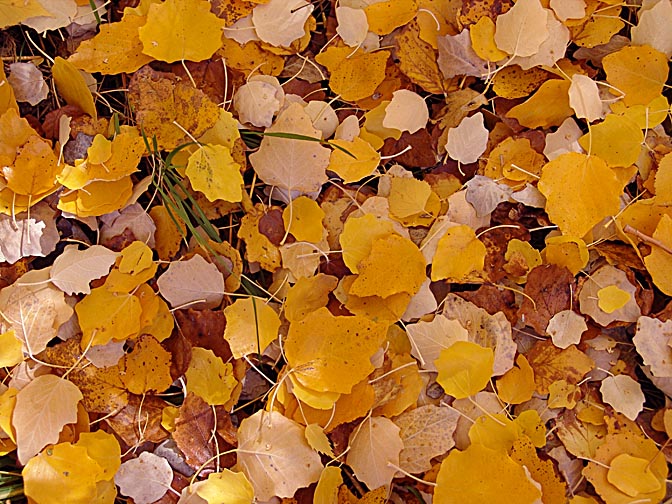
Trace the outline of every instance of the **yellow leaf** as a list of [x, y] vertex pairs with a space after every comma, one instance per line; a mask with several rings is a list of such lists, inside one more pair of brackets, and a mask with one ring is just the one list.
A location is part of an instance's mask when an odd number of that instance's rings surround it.
[[49, 142], [37, 136], [31, 136], [18, 150], [12, 166], [3, 166], [2, 171], [8, 188], [20, 195], [32, 196], [52, 190], [56, 185], [56, 177], [62, 168], [58, 165], [58, 160], [51, 147]]
[[570, 81], [561, 79], [551, 79], [544, 82], [534, 94], [526, 101], [512, 108], [507, 112], [506, 117], [517, 119], [520, 124], [528, 128], [548, 128], [552, 126], [560, 126], [565, 119], [574, 115], [574, 111], [569, 104], [569, 90], [571, 83]]
[[[99, 287], [94, 289], [76, 305], [75, 309], [82, 332], [81, 348], [85, 349], [93, 345], [103, 345], [112, 340], [121, 341], [138, 334], [142, 310], [140, 302], [137, 297], [123, 293], [113, 293], [104, 287]], [[103, 312], [106, 317], [100, 317]]]
[[390, 214], [394, 217], [399, 220], [424, 212], [429, 199], [432, 192], [431, 187], [427, 182], [413, 178], [397, 177], [393, 177], [390, 186], [388, 200], [390, 208]]
[[387, 324], [373, 322], [361, 316], [333, 316], [327, 308], [320, 308], [299, 321], [291, 323], [289, 331], [284, 343], [285, 354], [295, 376], [304, 386], [317, 391], [327, 391], [348, 394], [353, 386], [365, 378], [373, 369], [370, 359], [383, 342], [387, 331]]
[[324, 431], [319, 425], [314, 423], [306, 426], [305, 433], [306, 439], [312, 448], [333, 458], [335, 456], [329, 440]]
[[0, 164], [3, 166], [13, 165], [19, 148], [24, 144], [33, 136], [38, 136], [37, 132], [32, 128], [26, 119], [20, 117], [17, 109], [10, 108], [0, 116]]
[[22, 472], [25, 494], [35, 502], [47, 504], [55, 504], [63, 502], [63, 497], [67, 495], [67, 502], [74, 504], [89, 504], [95, 501], [97, 493], [96, 484], [101, 478], [102, 469], [98, 463], [88, 455], [86, 448], [68, 443], [60, 443], [45, 450], [37, 456], [28, 461]]
[[472, 228], [465, 225], [450, 227], [439, 241], [432, 262], [431, 277], [432, 281], [445, 279], [454, 282], [468, 282], [478, 278], [478, 274], [483, 271], [486, 252], [486, 247], [476, 236]]
[[260, 299], [250, 297], [237, 300], [223, 310], [227, 321], [224, 336], [231, 348], [232, 355], [237, 359], [252, 353], [263, 353], [267, 346], [278, 337], [278, 330], [280, 326], [280, 318], [273, 308]]
[[592, 126], [587, 134], [578, 139], [579, 144], [590, 154], [600, 157], [610, 166], [628, 166], [635, 163], [639, 156], [644, 136], [641, 130], [635, 122], [624, 116], [618, 116], [614, 114], [608, 114], [603, 122]]
[[77, 69], [73, 64], [62, 58], [57, 56], [52, 67], [52, 74], [58, 91], [68, 104], [74, 105], [78, 106], [81, 110], [95, 119], [97, 119], [97, 114], [93, 96], [84, 79]]
[[506, 403], [513, 404], [519, 404], [531, 399], [536, 387], [534, 380], [534, 372], [524, 355], [520, 354], [516, 360], [516, 366], [512, 368], [503, 375], [497, 381], [497, 393], [499, 398]]
[[595, 454], [583, 470], [583, 474], [594, 487], [603, 501], [612, 504], [628, 504], [639, 501], [662, 502], [666, 492], [666, 486], [665, 482], [668, 472], [668, 468], [664, 457], [660, 459], [658, 447], [652, 440], [644, 437], [626, 428], [606, 436], [596, 450]]
[[509, 241], [504, 257], [507, 263], [503, 265], [503, 269], [511, 275], [511, 279], [520, 284], [525, 283], [527, 278], [527, 273], [537, 266], [542, 264], [541, 254], [528, 242], [515, 239]]
[[354, 101], [366, 98], [372, 95], [385, 78], [385, 70], [386, 62], [390, 54], [389, 51], [379, 51], [368, 53], [359, 49], [355, 52], [349, 47], [330, 47], [330, 48], [316, 56], [315, 60], [320, 64], [326, 66], [330, 73], [329, 85], [333, 92], [339, 95], [343, 100]]
[[519, 65], [513, 65], [504, 67], [494, 75], [492, 82], [493, 84], [493, 90], [499, 97], [510, 99], [527, 97], [543, 83], [549, 79], [549, 73], [538, 67], [533, 67], [527, 70], [523, 70]]
[[112, 292], [129, 293], [154, 276], [159, 265], [153, 261], [153, 251], [143, 242], [136, 240], [123, 249], [117, 258], [116, 265], [110, 272], [104, 284], [105, 288]]
[[117, 470], [121, 464], [121, 452], [119, 443], [114, 435], [101, 430], [93, 432], [85, 432], [81, 433], [79, 439], [75, 445], [76, 446], [85, 448], [89, 457], [98, 463], [103, 472], [98, 479], [102, 480], [112, 480]]
[[335, 147], [330, 156], [329, 165], [327, 169], [336, 173], [346, 183], [353, 183], [373, 174], [378, 166], [380, 161], [380, 154], [372, 147], [370, 143], [358, 136], [353, 141], [339, 140], [330, 140], [331, 144], [342, 148], [348, 151], [352, 156]]
[[6, 332], [0, 334], [0, 367], [12, 367], [23, 361], [22, 342], [16, 337], [14, 329], [11, 329]]
[[304, 386], [295, 376], [294, 374], [289, 374], [289, 379], [291, 383], [291, 392], [300, 402], [308, 406], [317, 410], [333, 410], [334, 405], [342, 394], [337, 392], [321, 391], [316, 391]]
[[663, 215], [659, 222], [653, 235], [654, 239], [658, 240], [668, 248], [668, 251], [656, 246], [653, 246], [650, 254], [644, 258], [645, 265], [650, 274], [655, 285], [664, 293], [668, 295], [672, 295], [672, 255], [669, 251], [672, 247], [672, 218], [667, 215]]
[[463, 451], [455, 450], [451, 451], [441, 464], [437, 478], [434, 499], [438, 503], [461, 502], [467, 502], [471, 504], [488, 504], [509, 502], [510, 497], [514, 495], [516, 504], [532, 504], [539, 501], [541, 497], [541, 491], [531, 482], [523, 468], [515, 462], [505, 453], [491, 449], [479, 444], [473, 444]]
[[639, 128], [643, 130], [649, 130], [662, 123], [667, 116], [669, 106], [666, 96], [660, 95], [645, 105], [638, 105], [626, 106], [623, 101], [618, 101], [611, 104], [610, 107], [613, 112], [619, 115], [623, 115], [636, 123]]
[[634, 497], [641, 493], [648, 493], [658, 491], [661, 487], [661, 483], [656, 476], [650, 471], [650, 461], [645, 459], [635, 457], [626, 453], [621, 453], [612, 460], [607, 475], [608, 481], [630, 497]]
[[127, 73], [133, 73], [141, 67], [154, 59], [143, 53], [143, 47], [138, 35], [138, 31], [146, 22], [146, 16], [140, 16], [126, 10], [121, 21], [114, 23], [104, 23], [99, 25], [99, 33], [92, 38], [84, 41], [78, 46], [76, 52], [67, 59], [77, 68], [90, 73], [98, 72], [105, 75]]
[[314, 504], [338, 504], [338, 496], [339, 488], [343, 483], [343, 481], [340, 468], [335, 466], [326, 466], [323, 470], [316, 486], [313, 500]]
[[259, 231], [259, 223], [265, 214], [262, 204], [258, 203], [255, 207], [255, 211], [247, 213], [241, 220], [241, 224], [237, 236], [245, 242], [245, 258], [251, 262], [259, 262], [262, 268], [270, 271], [274, 271], [281, 266], [282, 262], [280, 251], [267, 237]]
[[[7, 110], [12, 109], [18, 111], [18, 105], [16, 101], [14, 92], [12, 87], [9, 83], [6, 76], [3, 65], [0, 69], [0, 115], [4, 114]], [[26, 7], [21, 7], [24, 9]]]
[[180, 414], [180, 409], [176, 407], [172, 406], [167, 406], [163, 408], [161, 418], [161, 426], [167, 431], [172, 433], [175, 429], [175, 422], [177, 418]]
[[[356, 315], [360, 315], [374, 321], [381, 322], [386, 321], [391, 323], [399, 320], [407, 309], [411, 299], [411, 294], [404, 292], [393, 294], [385, 298], [376, 295], [359, 297], [350, 292], [351, 287], [355, 280], [357, 280], [357, 276], [353, 275], [344, 278], [335, 292], [336, 297], [341, 301], [350, 312]], [[342, 289], [346, 298], [339, 296], [339, 292]]]
[[380, 219], [372, 214], [366, 214], [361, 217], [350, 217], [346, 222], [339, 238], [340, 243], [343, 251], [342, 255], [345, 265], [354, 273], [359, 273], [358, 264], [370, 255], [373, 241], [378, 238], [382, 238], [394, 232], [392, 223], [387, 220]]
[[607, 43], [611, 38], [623, 28], [625, 24], [620, 17], [622, 9], [622, 5], [619, 4], [608, 7], [600, 8], [599, 15], [590, 15], [588, 21], [577, 29], [571, 40], [579, 46], [590, 48]]
[[335, 289], [338, 283], [338, 279], [333, 276], [319, 273], [313, 276], [305, 278], [299, 278], [295, 284], [289, 288], [285, 299], [284, 310], [285, 318], [291, 322], [297, 321], [303, 318], [309, 313], [327, 305], [329, 298], [329, 293]]
[[407, 24], [415, 17], [418, 9], [418, 4], [417, 0], [388, 0], [368, 5], [364, 10], [368, 21], [370, 31], [379, 35], [385, 35], [391, 33], [394, 29]]
[[149, 214], [156, 226], [155, 239], [156, 244], [155, 246], [159, 259], [163, 261], [169, 261], [176, 255], [180, 248], [182, 241], [186, 236], [186, 225], [179, 217], [175, 216], [179, 224], [176, 224], [168, 210], [164, 205], [158, 205], [152, 207]]
[[[217, 504], [221, 503], [234, 504], [251, 504], [254, 500], [254, 489], [244, 474], [239, 472], [234, 472], [228, 469], [225, 469], [221, 472], [209, 474], [207, 480], [198, 482], [192, 485], [194, 492], [209, 504]], [[186, 486], [185, 491], [190, 488]]]
[[[411, 22], [405, 26], [395, 38], [397, 47], [396, 55], [399, 60], [399, 68], [416, 84], [420, 86], [429, 93], [444, 93], [443, 78], [438, 66], [434, 47], [422, 38], [418, 31], [422, 32], [422, 28], [419, 29], [417, 23]], [[427, 15], [422, 17], [427, 17], [432, 23], [431, 28], [436, 28], [435, 17]], [[424, 9], [417, 14], [428, 14]], [[436, 35], [434, 35], [434, 45], [436, 45]], [[421, 23], [419, 15], [416, 20]]]
[[468, 397], [477, 393], [487, 385], [493, 373], [494, 355], [493, 350], [468, 341], [457, 341], [447, 348], [442, 350], [435, 362], [438, 372], [437, 381], [446, 393], [459, 399]]
[[324, 212], [314, 200], [305, 196], [301, 196], [291, 201], [283, 211], [282, 217], [285, 229], [295, 237], [299, 241], [305, 241], [315, 243], [321, 241], [324, 229], [322, 222], [325, 216]]
[[212, 145], [206, 144], [201, 146], [189, 157], [186, 170], [186, 174], [193, 188], [204, 193], [208, 201], [223, 200], [235, 203], [242, 201], [242, 194], [243, 178], [240, 172], [240, 165], [233, 160], [229, 148], [221, 145]]
[[495, 42], [495, 24], [490, 17], [483, 16], [474, 24], [469, 27], [469, 33], [473, 50], [481, 59], [492, 62], [499, 61], [507, 57], [507, 53], [499, 49]]
[[[620, 198], [623, 187], [614, 173], [601, 158], [570, 152], [558, 157], [544, 166], [538, 188], [547, 199], [546, 210], [552, 222], [558, 225], [563, 234], [582, 237], [604, 218], [617, 213], [620, 206]], [[594, 187], [600, 187], [600, 192], [595, 192]]]
[[140, 40], [143, 45], [143, 53], [161, 61], [171, 63], [177, 61], [200, 61], [210, 58], [221, 46], [222, 30], [226, 22], [210, 12], [210, 2], [203, 0], [166, 0], [163, 4], [151, 4], [147, 16], [147, 21], [138, 31]]
[[522, 436], [514, 442], [510, 456], [518, 464], [525, 467], [534, 481], [541, 485], [543, 504], [566, 504], [566, 497], [567, 485], [563, 479], [558, 475], [552, 460], [540, 458], [534, 445], [527, 436]]
[[543, 340], [537, 342], [526, 355], [530, 365], [534, 371], [537, 392], [544, 394], [548, 393], [549, 387], [555, 381], [563, 379], [572, 384], [578, 383], [584, 375], [593, 369], [595, 364], [592, 359], [572, 345], [565, 349], [557, 348], [551, 341]]
[[609, 285], [609, 286], [599, 289], [597, 293], [598, 299], [598, 307], [605, 312], [610, 314], [626, 305], [631, 298], [631, 294], [614, 285]]
[[[155, 71], [146, 65], [136, 72], [131, 79], [129, 86], [128, 100], [130, 105], [135, 110], [138, 127], [142, 127], [148, 138], [156, 135], [160, 148], [171, 149], [189, 141], [194, 137], [198, 138], [217, 123], [220, 116], [220, 108], [202, 91], [194, 87], [189, 80], [180, 81], [168, 74]], [[181, 129], [173, 123], [179, 124]]]
[[411, 241], [396, 234], [390, 234], [372, 241], [370, 254], [358, 264], [359, 275], [352, 285], [349, 292], [360, 297], [371, 296], [375, 295], [383, 298], [403, 292], [413, 295], [418, 291], [426, 277], [424, 256], [417, 246]]
[[497, 180], [504, 178], [503, 182], [513, 185], [517, 185], [521, 182], [530, 182], [537, 180], [545, 161], [544, 157], [533, 149], [528, 139], [508, 137], [501, 142], [489, 153], [487, 162], [483, 174], [488, 177]]
[[545, 263], [565, 267], [574, 275], [575, 275], [587, 265], [589, 258], [589, 252], [586, 244], [581, 238], [565, 235], [548, 237], [545, 239], [546, 245], [541, 254]]
[[282, 71], [284, 66], [284, 58], [271, 52], [264, 47], [257, 41], [250, 41], [242, 46], [234, 40], [224, 37], [222, 40], [222, 49], [218, 50], [218, 54], [226, 58], [227, 65], [237, 70], [242, 71], [247, 78], [254, 72], [258, 72], [264, 75], [278, 76]]
[[216, 356], [212, 350], [199, 347], [192, 347], [189, 366], [185, 374], [187, 381], [187, 391], [195, 393], [211, 406], [224, 404], [230, 399], [237, 382], [233, 374], [233, 365], [229, 363], [224, 363], [220, 357]]
[[623, 97], [623, 101], [627, 106], [647, 104], [660, 95], [668, 76], [668, 69], [667, 56], [647, 45], [642, 46], [627, 46], [604, 57], [601, 63], [606, 73], [606, 81], [616, 89], [609, 88], [610, 93]]
[[157, 392], [162, 392], [172, 384], [173, 380], [170, 374], [171, 354], [163, 348], [157, 340], [151, 335], [143, 335], [136, 341], [132, 351], [124, 356], [125, 371], [122, 377], [122, 381], [129, 392], [139, 395], [143, 395], [150, 391]]
[[61, 195], [57, 206], [60, 210], [74, 214], [80, 217], [95, 217], [103, 215], [122, 208], [128, 201], [132, 194], [133, 186], [130, 175], [115, 181], [98, 181], [89, 183], [84, 188]]
[[29, 18], [37, 16], [48, 16], [49, 12], [44, 8], [38, 0], [24, 0], [20, 1], [14, 0], [0, 0], [0, 28], [5, 28], [19, 24]]

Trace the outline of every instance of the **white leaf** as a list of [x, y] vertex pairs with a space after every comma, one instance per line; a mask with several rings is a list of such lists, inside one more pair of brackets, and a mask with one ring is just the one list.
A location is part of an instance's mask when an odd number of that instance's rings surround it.
[[642, 410], [645, 401], [645, 397], [642, 391], [639, 383], [629, 376], [621, 374], [622, 375], [610, 376], [603, 379], [600, 389], [604, 402], [612, 406], [614, 410], [624, 415], [629, 419], [634, 421]]
[[459, 75], [481, 77], [487, 74], [489, 70], [488, 66], [488, 62], [480, 58], [472, 48], [470, 34], [468, 29], [465, 29], [457, 35], [448, 35], [437, 37], [438, 47], [438, 66], [445, 78], [449, 79]]
[[[263, 182], [267, 184], [292, 191], [312, 192], [320, 189], [321, 185], [327, 181], [326, 171], [329, 161], [331, 151], [318, 143], [309, 140], [264, 136], [258, 151], [250, 155], [250, 161], [255, 171]], [[310, 117], [299, 103], [293, 103], [280, 113], [274, 124], [265, 131], [269, 133], [297, 134], [319, 139], [321, 135], [320, 131], [314, 128]]]
[[270, 0], [269, 2], [255, 7], [252, 14], [253, 23], [259, 38], [270, 45], [289, 47], [293, 41], [301, 37], [305, 34], [304, 26], [314, 7], [305, 0]]
[[[570, 40], [570, 34], [568, 28], [557, 19], [550, 10], [545, 9], [546, 15], [546, 31], [548, 35], [534, 54], [526, 57], [518, 56], [513, 57], [508, 64], [517, 64], [524, 70], [539, 66], [546, 66], [551, 67], [559, 60], [564, 57], [568, 45]], [[534, 31], [540, 28], [535, 26]]]
[[546, 137], [546, 143], [543, 152], [547, 159], [552, 160], [567, 152], [584, 152], [577, 140], [584, 134], [583, 133], [574, 119], [570, 117], [565, 119], [558, 129], [553, 133], [549, 133]]
[[476, 175], [466, 183], [466, 200], [475, 208], [478, 217], [489, 216], [499, 204], [509, 200], [512, 190], [508, 185], [497, 183], [491, 178], [480, 175]]
[[260, 127], [267, 127], [271, 126], [274, 115], [279, 111], [284, 99], [284, 92], [277, 79], [271, 76], [252, 76], [247, 83], [241, 86], [234, 95], [234, 107], [238, 113], [239, 119], [242, 123], [248, 123]]
[[560, 348], [565, 349], [572, 345], [578, 344], [581, 340], [581, 336], [588, 328], [584, 318], [580, 315], [572, 310], [564, 310], [555, 314], [549, 321], [546, 331], [551, 337], [554, 345]]
[[173, 477], [173, 471], [166, 459], [149, 452], [142, 452], [139, 457], [131, 459], [121, 464], [114, 478], [114, 482], [119, 486], [121, 494], [132, 498], [136, 504], [149, 504], [156, 501], [164, 496], [171, 484]]
[[336, 17], [338, 24], [336, 31], [346, 45], [353, 47], [359, 46], [366, 38], [369, 26], [365, 11], [363, 9], [353, 8], [341, 5], [335, 8]]
[[557, 18], [561, 21], [565, 21], [568, 19], [580, 19], [585, 16], [586, 6], [585, 0], [550, 0], [550, 6]]
[[408, 338], [411, 344], [411, 355], [418, 360], [421, 368], [426, 370], [437, 371], [434, 362], [439, 356], [441, 351], [449, 347], [456, 341], [468, 341], [468, 331], [456, 320], [449, 320], [442, 315], [437, 315], [431, 322], [421, 321], [414, 324], [408, 324], [406, 327]]
[[453, 434], [460, 416], [459, 412], [451, 408], [437, 406], [428, 404], [406, 412], [395, 418], [394, 422], [400, 429], [400, 437], [403, 443], [404, 447], [400, 454], [400, 468], [410, 473], [420, 473], [431, 469], [431, 459], [445, 453], [454, 446]]
[[662, 378], [672, 378], [672, 349], [669, 344], [672, 339], [672, 320], [668, 320], [664, 322], [658, 319], [643, 316], [638, 319], [635, 334], [633, 341], [638, 353], [642, 357], [644, 364], [650, 366], [651, 372], [654, 376]]
[[446, 150], [451, 158], [463, 164], [468, 164], [476, 162], [485, 151], [487, 147], [489, 133], [484, 124], [484, 118], [482, 112], [478, 112], [472, 116], [464, 118], [456, 128], [449, 128], [447, 136]]
[[39, 0], [39, 2], [51, 16], [37, 16], [28, 18], [21, 23], [34, 29], [39, 33], [42, 33], [48, 30], [54, 30], [65, 27], [71, 24], [77, 16], [77, 4], [75, 0]]
[[17, 101], [24, 102], [28, 102], [32, 107], [36, 105], [48, 96], [49, 90], [42, 73], [33, 63], [13, 63], [9, 65], [10, 73], [7, 79], [12, 87]]
[[414, 133], [425, 127], [429, 118], [429, 111], [426, 103], [422, 97], [416, 93], [405, 89], [394, 91], [392, 101], [387, 105], [382, 123], [384, 127]]
[[251, 41], [258, 41], [260, 40], [256, 33], [252, 19], [252, 15], [251, 14], [239, 19], [232, 25], [223, 29], [224, 37], [234, 40], [240, 44], [241, 46]]
[[16, 441], [19, 461], [24, 465], [43, 448], [47, 445], [58, 442], [60, 432], [65, 424], [77, 422], [77, 404], [83, 397], [82, 393], [73, 383], [54, 375], [41, 375], [34, 379], [18, 392], [12, 418], [12, 424], [16, 432]]
[[672, 23], [672, 2], [669, 0], [660, 0], [651, 7], [652, 2], [644, 2], [639, 12], [639, 21], [637, 25], [631, 29], [632, 45], [649, 45], [655, 49], [665, 54], [668, 58], [672, 57], [672, 32], [669, 28]]
[[27, 218], [27, 213], [22, 213], [13, 220], [11, 216], [0, 214], [0, 261], [12, 264], [24, 257], [35, 256], [46, 256], [54, 249], [60, 238], [53, 219], [40, 220], [38, 212], [31, 212], [31, 218]]
[[197, 254], [190, 259], [171, 263], [167, 270], [157, 281], [160, 294], [170, 303], [172, 308], [188, 305], [193, 308], [203, 307], [208, 308], [216, 307], [221, 303], [225, 289], [224, 277], [214, 264], [208, 262], [201, 256]]
[[108, 274], [118, 255], [118, 254], [100, 245], [95, 245], [80, 251], [76, 245], [67, 245], [62, 254], [56, 258], [50, 271], [50, 279], [57, 287], [67, 294], [71, 295], [77, 293], [89, 294], [91, 290], [89, 285], [92, 280], [100, 278]]
[[400, 428], [389, 419], [384, 417], [368, 417], [351, 435], [349, 441], [350, 450], [347, 454], [346, 462], [353, 470], [357, 478], [364, 483], [372, 490], [382, 486], [389, 486], [399, 465], [399, 456], [404, 446], [399, 434]]
[[511, 9], [504, 14], [499, 15], [496, 20], [495, 41], [497, 47], [508, 54], [522, 57], [531, 56], [537, 53], [541, 45], [549, 36], [546, 26], [547, 20], [547, 14], [539, 0], [518, 0]]
[[592, 122], [603, 117], [603, 110], [599, 90], [596, 82], [588, 76], [580, 74], [574, 74], [568, 91], [570, 107], [574, 110], [577, 118], [586, 118], [588, 122]]
[[276, 497], [292, 497], [299, 488], [306, 487], [318, 480], [323, 467], [318, 453], [309, 446], [305, 438], [304, 427], [275, 411], [269, 412], [260, 411], [242, 421], [238, 430], [238, 443], [237, 460], [238, 466], [252, 484], [257, 500], [266, 501]]

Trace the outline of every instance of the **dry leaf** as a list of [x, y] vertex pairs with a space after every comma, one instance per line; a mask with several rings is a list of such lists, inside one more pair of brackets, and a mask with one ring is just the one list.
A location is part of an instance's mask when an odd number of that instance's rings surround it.
[[62, 254], [56, 259], [49, 273], [52, 283], [67, 294], [87, 294], [91, 293], [90, 282], [108, 274], [118, 255], [107, 248], [99, 245], [95, 245], [80, 251], [76, 245], [70, 245], [65, 247]]
[[346, 462], [353, 470], [358, 479], [364, 483], [370, 488], [377, 488], [381, 486], [389, 486], [399, 464], [399, 457], [404, 445], [400, 435], [400, 429], [393, 421], [383, 417], [369, 417], [359, 425], [351, 435], [349, 441], [350, 450], [347, 455]]
[[160, 276], [157, 282], [161, 295], [174, 307], [182, 307], [187, 305], [192, 308], [217, 306], [221, 303], [225, 289], [223, 276], [214, 264], [207, 261], [200, 255], [194, 255], [191, 259], [171, 263], [166, 272]]
[[132, 498], [136, 504], [150, 504], [164, 496], [171, 484], [173, 477], [173, 471], [165, 458], [157, 456], [150, 452], [143, 452], [137, 458], [133, 458], [122, 463], [114, 478], [114, 482], [118, 485], [122, 494]]

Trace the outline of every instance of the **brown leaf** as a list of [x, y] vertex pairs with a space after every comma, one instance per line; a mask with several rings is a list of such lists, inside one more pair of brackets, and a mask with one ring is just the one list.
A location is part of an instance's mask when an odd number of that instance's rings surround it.
[[[180, 412], [175, 421], [175, 429], [173, 433], [173, 438], [185, 457], [186, 462], [195, 469], [199, 468], [215, 454], [216, 446], [212, 437], [212, 433], [215, 427], [215, 418], [213, 410], [208, 404], [195, 394], [189, 392], [180, 408]], [[206, 468], [214, 467], [214, 461], [210, 461]]]
[[127, 405], [117, 414], [105, 420], [110, 427], [128, 447], [138, 446], [145, 442], [159, 443], [168, 437], [168, 434], [161, 425], [162, 414], [165, 403], [162, 399], [155, 396], [148, 396], [142, 397], [131, 395]]
[[395, 157], [394, 161], [408, 168], [431, 167], [437, 165], [436, 149], [433, 143], [432, 138], [426, 129], [422, 129], [412, 134], [405, 131], [397, 141], [392, 138], [388, 138], [381, 150], [381, 156], [389, 156], [398, 154], [410, 146], [411, 149]]
[[538, 334], [544, 334], [549, 321], [556, 313], [570, 308], [571, 295], [576, 289], [574, 278], [566, 268], [554, 265], [540, 265], [530, 271], [524, 291], [526, 295], [534, 300], [534, 304], [526, 297], [521, 304], [519, 315], [525, 324], [535, 329]]
[[555, 381], [562, 380], [575, 385], [590, 371], [594, 368], [595, 362], [573, 345], [563, 350], [554, 346], [550, 340], [544, 340], [536, 343], [529, 352], [525, 355], [534, 371], [537, 392], [547, 395], [549, 386]]

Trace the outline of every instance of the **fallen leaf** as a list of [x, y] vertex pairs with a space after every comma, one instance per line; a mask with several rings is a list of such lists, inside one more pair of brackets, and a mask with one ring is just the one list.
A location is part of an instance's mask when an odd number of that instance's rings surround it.
[[114, 478], [114, 482], [118, 485], [122, 495], [130, 497], [138, 504], [149, 504], [156, 501], [165, 495], [171, 485], [173, 477], [173, 471], [166, 459], [149, 452], [142, 452], [139, 457], [130, 459], [122, 463]]
[[346, 462], [353, 470], [358, 479], [364, 483], [370, 488], [377, 488], [381, 486], [389, 486], [399, 465], [399, 458], [404, 445], [400, 435], [400, 429], [392, 420], [382, 417], [369, 417], [357, 427], [350, 437], [349, 442], [350, 449], [347, 455]]
[[446, 146], [445, 147], [450, 157], [463, 164], [475, 163], [486, 150], [489, 133], [484, 124], [484, 118], [482, 113], [478, 112], [472, 116], [464, 118], [457, 127], [448, 129]]
[[90, 282], [108, 274], [110, 269], [116, 260], [118, 254], [101, 245], [95, 245], [80, 251], [76, 245], [70, 245], [65, 247], [64, 251], [55, 261], [49, 273], [52, 283], [67, 294], [91, 294]]
[[444, 454], [454, 446], [453, 434], [460, 414], [453, 409], [441, 407], [429, 404], [417, 408], [404, 413], [394, 419], [394, 423], [400, 428], [399, 435], [403, 444], [403, 448], [399, 455], [399, 467], [405, 471], [414, 474], [428, 471], [431, 467], [431, 459]]
[[642, 410], [644, 405], [645, 398], [639, 383], [629, 376], [621, 374], [622, 375], [609, 376], [603, 379], [600, 388], [603, 400], [608, 404], [613, 407], [615, 411], [622, 413], [629, 419], [634, 421]]
[[546, 24], [547, 15], [539, 0], [524, 0], [518, 2], [507, 12], [498, 16], [496, 22], [495, 41], [497, 48], [511, 55], [524, 57], [536, 54], [543, 42], [550, 36]]
[[274, 46], [282, 46], [289, 47], [297, 39], [304, 35], [304, 25], [315, 7], [305, 0], [271, 0], [255, 7], [252, 13], [252, 20], [256, 33], [260, 39]]
[[491, 348], [485, 348], [475, 343], [464, 341], [457, 341], [447, 348], [441, 351], [439, 357], [435, 360], [435, 365], [438, 371], [437, 381], [446, 393], [458, 399], [471, 396], [485, 388], [493, 373], [494, 353]]
[[34, 64], [17, 62], [9, 65], [10, 74], [7, 80], [14, 90], [16, 100], [20, 102], [26, 102], [33, 106], [35, 106], [43, 100], [47, 98], [49, 91], [48, 87], [41, 72]]
[[215, 307], [221, 303], [225, 289], [223, 276], [214, 264], [207, 261], [200, 255], [196, 255], [185, 261], [172, 262], [164, 274], [160, 276], [157, 282], [161, 295], [168, 301], [173, 308], [186, 306], [195, 307]]
[[205, 194], [206, 198], [210, 201], [222, 200], [234, 203], [242, 201], [242, 194], [243, 178], [240, 172], [240, 165], [233, 158], [229, 149], [225, 146], [204, 144], [199, 147], [194, 153], [190, 155], [185, 173], [189, 178], [192, 188]]
[[12, 417], [12, 424], [16, 433], [17, 453], [22, 464], [26, 464], [30, 459], [36, 455], [47, 445], [58, 441], [60, 431], [66, 424], [73, 423], [77, 420], [77, 404], [83, 397], [79, 389], [69, 381], [54, 375], [47, 374], [34, 378], [30, 383], [20, 390], [16, 397], [16, 404]]
[[268, 304], [257, 298], [250, 297], [239, 299], [224, 309], [224, 314], [226, 318], [226, 327], [224, 333], [224, 338], [229, 344], [233, 356], [238, 359], [250, 354], [262, 354], [271, 342], [277, 339], [281, 322], [275, 310]]
[[221, 46], [221, 32], [225, 22], [210, 12], [210, 3], [203, 0], [187, 0], [183, 1], [169, 0], [163, 3], [150, 5], [147, 15], [147, 21], [138, 31], [140, 40], [143, 45], [143, 53], [158, 60], [170, 63], [177, 61], [200, 61], [210, 58]]
[[308, 445], [304, 436], [304, 428], [276, 412], [260, 411], [242, 421], [238, 430], [238, 446], [237, 459], [238, 465], [254, 488], [256, 499], [268, 500], [274, 497], [292, 497], [297, 490], [318, 481], [322, 468], [319, 454]]
[[[250, 155], [250, 162], [262, 181], [270, 185], [291, 191], [310, 192], [318, 190], [327, 179], [325, 170], [329, 162], [330, 151], [318, 143], [295, 138], [277, 137], [266, 135], [262, 140], [259, 150]], [[273, 125], [266, 130], [266, 134], [279, 133], [286, 135], [301, 135], [319, 139], [321, 133], [313, 127], [311, 120], [300, 105], [295, 103], [286, 108], [278, 117]]]

